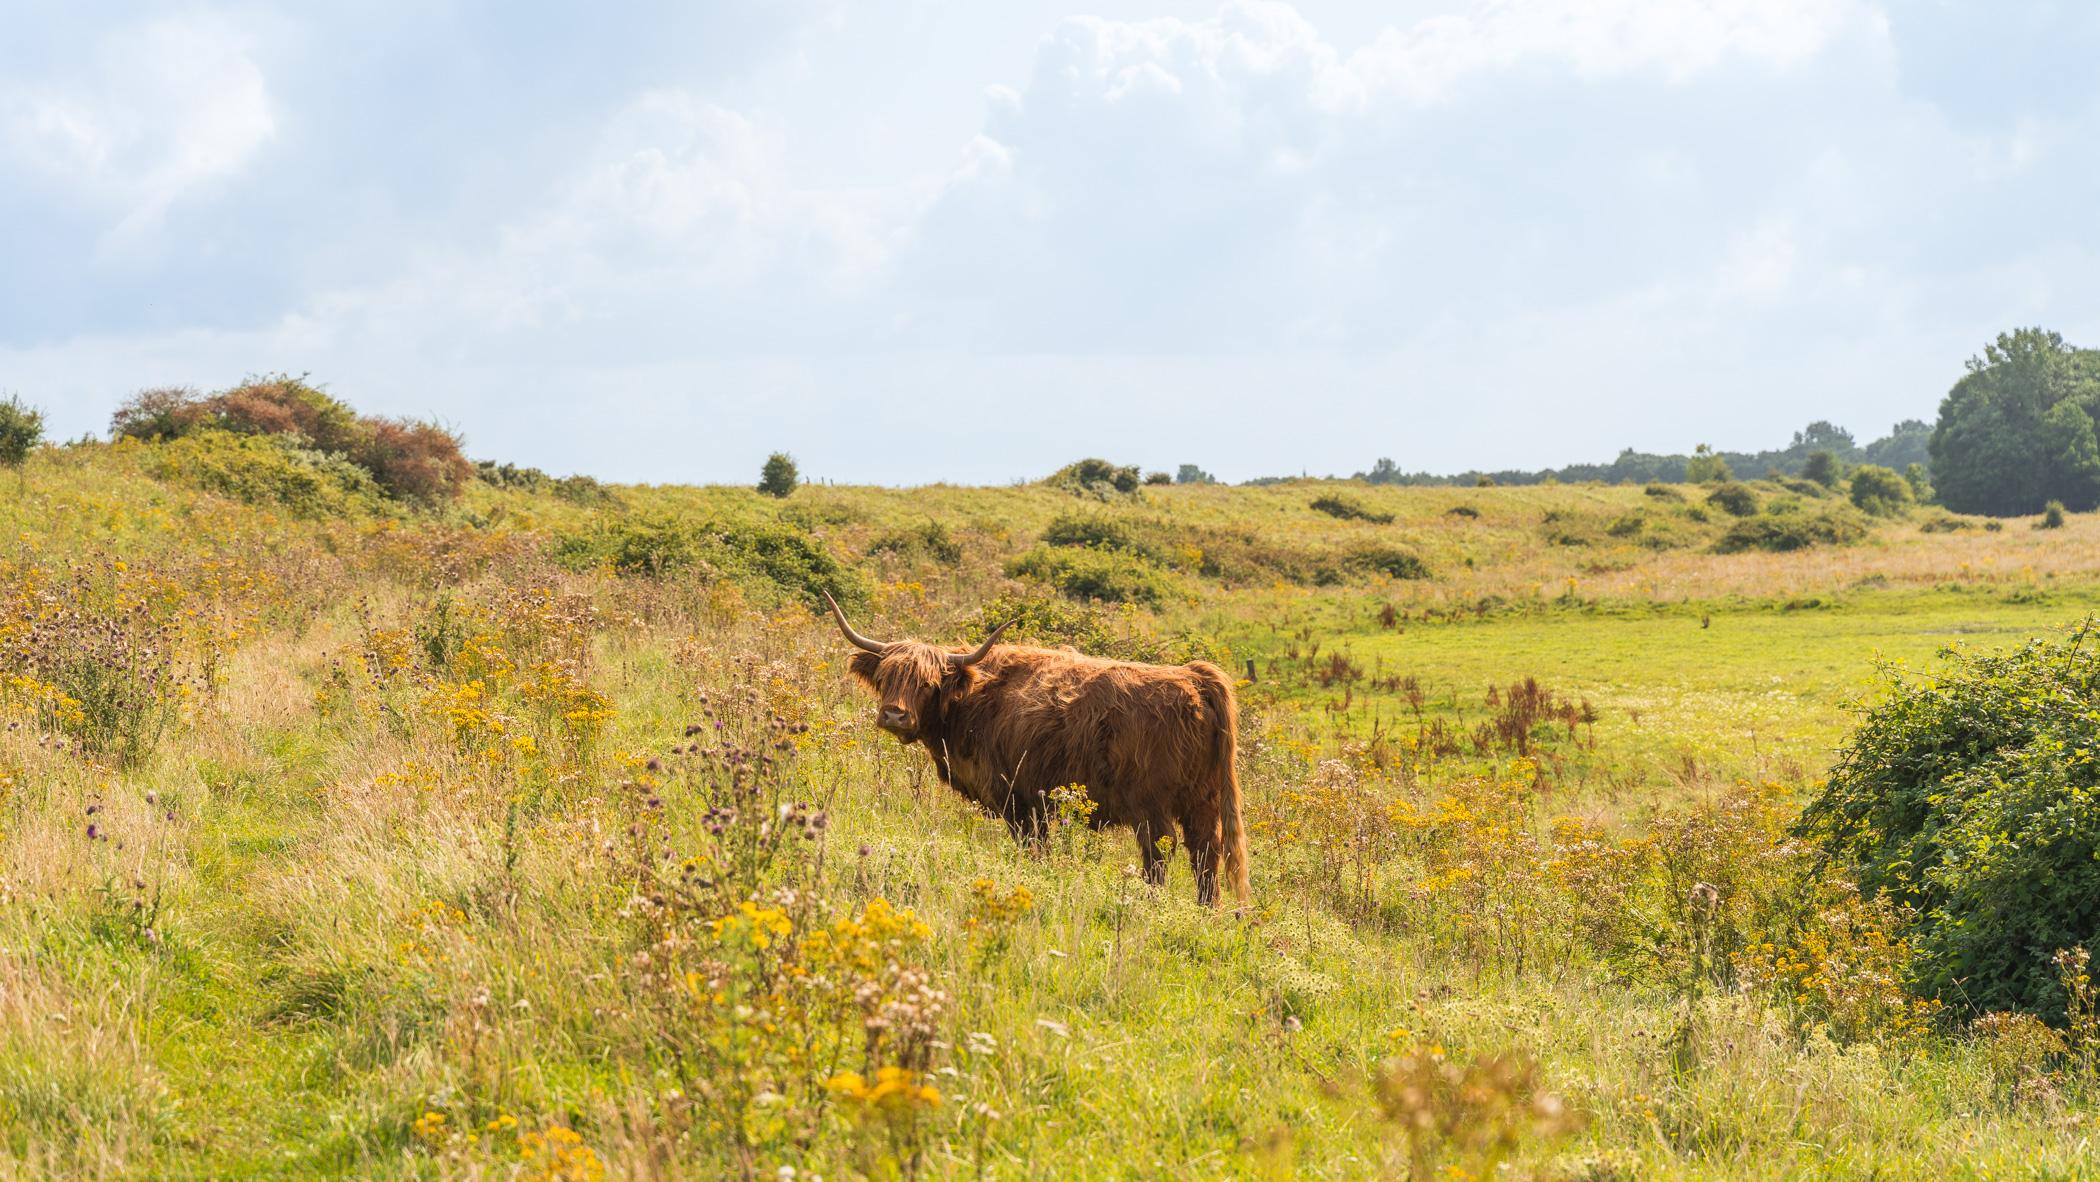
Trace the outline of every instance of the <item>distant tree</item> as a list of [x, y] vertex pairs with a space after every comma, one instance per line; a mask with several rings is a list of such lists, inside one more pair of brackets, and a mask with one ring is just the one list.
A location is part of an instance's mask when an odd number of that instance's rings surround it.
[[32, 450], [42, 441], [44, 425], [43, 413], [25, 403], [17, 396], [11, 395], [0, 401], [0, 466], [19, 470]]
[[1945, 397], [1929, 444], [1933, 480], [1942, 503], [1952, 510], [2006, 516], [2038, 512], [2052, 498], [2079, 512], [2100, 505], [2100, 437], [2094, 419], [2100, 412], [2100, 352], [2073, 349], [2057, 334], [2036, 328], [2004, 334], [1968, 363], [1968, 372]]
[[1173, 481], [1178, 484], [1217, 484], [1215, 477], [1197, 465], [1185, 463], [1179, 466]]
[[1842, 477], [1841, 462], [1836, 452], [1826, 447], [1811, 452], [1806, 459], [1801, 475], [1827, 488], [1836, 488]]
[[1819, 420], [1810, 424], [1802, 430], [1795, 433], [1790, 451], [1806, 453], [1827, 450], [1841, 457], [1856, 451], [1856, 444], [1853, 436], [1849, 431], [1828, 422]]
[[1867, 513], [1875, 515], [1890, 515], [1900, 512], [1913, 502], [1914, 496], [1910, 485], [1902, 475], [1878, 465], [1862, 465], [1852, 473], [1849, 485], [1849, 494], [1853, 504]]
[[1402, 483], [1403, 475], [1397, 464], [1390, 457], [1381, 457], [1374, 462], [1369, 472], [1363, 474], [1363, 479], [1372, 484], [1387, 484]]
[[1859, 462], [1872, 463], [1902, 471], [1912, 463], [1925, 464], [1929, 459], [1929, 445], [1933, 430], [1932, 425], [1921, 420], [1909, 419], [1895, 424], [1888, 435], [1865, 445], [1857, 457]]
[[1727, 461], [1714, 453], [1709, 444], [1700, 443], [1686, 466], [1685, 479], [1691, 483], [1708, 483], [1733, 480], [1733, 474]]
[[797, 465], [791, 456], [783, 452], [775, 452], [768, 457], [762, 469], [761, 478], [757, 487], [762, 494], [784, 499], [793, 492], [800, 480]]
[[1930, 482], [1928, 470], [1924, 464], [1917, 462], [1907, 464], [1903, 474], [1906, 481], [1910, 486], [1915, 500], [1922, 504], [1931, 503], [1936, 497], [1935, 491]]

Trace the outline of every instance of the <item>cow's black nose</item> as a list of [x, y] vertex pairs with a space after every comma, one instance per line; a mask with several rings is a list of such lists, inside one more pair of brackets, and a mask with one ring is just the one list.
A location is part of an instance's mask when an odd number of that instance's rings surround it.
[[879, 722], [886, 727], [903, 729], [909, 727], [909, 716], [901, 710], [886, 709], [881, 712]]

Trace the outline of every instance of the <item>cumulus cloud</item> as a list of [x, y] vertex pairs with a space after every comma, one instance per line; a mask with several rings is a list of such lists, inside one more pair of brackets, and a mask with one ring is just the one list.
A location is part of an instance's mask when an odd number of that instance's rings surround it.
[[[1347, 470], [1386, 450], [1412, 466], [1545, 463], [1708, 438], [1778, 439], [1807, 418], [1835, 417], [1863, 430], [1928, 409], [1945, 372], [1997, 328], [2041, 318], [2086, 341], [2064, 309], [2100, 305], [2091, 228], [2093, 111], [2045, 97], [1976, 116], [1950, 81], [1920, 81], [1913, 64], [1945, 38], [1920, 0], [1609, 0], [1444, 0], [1431, 15], [1342, 37], [1290, 4], [1248, 1], [1190, 17], [1054, 17], [1029, 26], [1015, 55], [979, 73], [937, 35], [962, 18], [930, 8], [846, 7], [776, 75], [654, 76], [612, 88], [598, 69], [505, 124], [506, 95], [477, 96], [425, 143], [399, 111], [389, 128], [413, 153], [366, 145], [355, 169], [400, 168], [372, 200], [348, 175], [330, 217], [250, 231], [231, 205], [213, 250], [288, 262], [270, 273], [290, 294], [143, 330], [46, 313], [69, 330], [32, 344], [7, 304], [16, 347], [0, 349], [0, 383], [25, 390], [106, 391], [165, 379], [209, 383], [260, 368], [312, 369], [375, 410], [448, 414], [495, 455], [617, 476], [707, 478], [778, 445], [837, 477], [994, 479], [1040, 472], [1084, 449], [1247, 475], [1287, 469]], [[287, 151], [314, 134], [315, 114], [269, 80], [272, 56], [222, 26], [199, 71], [160, 76], [126, 51], [166, 35], [139, 31], [96, 41], [96, 70], [137, 69], [88, 84], [48, 70], [0, 86], [0, 136], [15, 170], [76, 191], [108, 222], [148, 226], [207, 204], [278, 135]], [[824, 89], [867, 63], [869, 27], [905, 71], [942, 74], [941, 112], [981, 94], [982, 119], [918, 120], [884, 93]], [[607, 406], [651, 428], [594, 451]], [[871, 434], [919, 438], [938, 460], [853, 446]], [[603, 61], [621, 61], [629, 31], [594, 33]], [[296, 203], [289, 185], [256, 200], [269, 213]], [[17, 307], [48, 305], [17, 282]], [[919, 137], [892, 155], [875, 139]], [[494, 76], [534, 78], [521, 59]]]

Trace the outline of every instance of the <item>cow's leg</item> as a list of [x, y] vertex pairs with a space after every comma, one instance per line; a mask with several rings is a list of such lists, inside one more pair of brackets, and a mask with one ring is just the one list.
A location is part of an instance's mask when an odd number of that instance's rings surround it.
[[1220, 839], [1220, 819], [1215, 805], [1195, 805], [1182, 816], [1183, 838], [1196, 885], [1199, 904], [1213, 907], [1218, 900]]
[[1162, 845], [1171, 842], [1173, 831], [1171, 820], [1163, 815], [1143, 817], [1133, 826], [1142, 863], [1145, 880], [1155, 886], [1165, 885], [1166, 877], [1166, 857]]

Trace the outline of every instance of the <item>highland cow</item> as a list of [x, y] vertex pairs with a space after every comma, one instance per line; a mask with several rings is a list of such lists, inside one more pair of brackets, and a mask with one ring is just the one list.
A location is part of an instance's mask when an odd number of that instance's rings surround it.
[[999, 626], [974, 650], [949, 649], [917, 641], [876, 642], [854, 631], [835, 601], [825, 595], [842, 634], [857, 648], [848, 667], [879, 698], [877, 725], [903, 743], [924, 745], [942, 781], [1006, 822], [1018, 839], [1041, 836], [1050, 820], [1053, 789], [1081, 784], [1095, 807], [1087, 821], [1097, 828], [1118, 824], [1133, 828], [1147, 881], [1164, 883], [1166, 847], [1179, 824], [1202, 904], [1216, 904], [1221, 879], [1243, 903], [1248, 895], [1247, 857], [1236, 768], [1236, 706], [1232, 683], [1218, 667], [1207, 662], [1162, 666], [1091, 657], [1072, 651], [997, 643], [1010, 622]]

